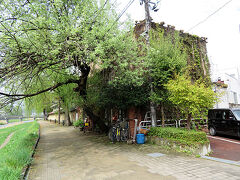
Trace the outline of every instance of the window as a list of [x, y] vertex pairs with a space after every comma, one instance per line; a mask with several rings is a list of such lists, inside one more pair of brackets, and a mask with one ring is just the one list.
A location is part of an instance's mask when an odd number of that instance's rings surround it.
[[222, 111], [216, 111], [216, 118], [217, 120], [221, 120], [223, 118]]
[[233, 112], [235, 116], [237, 119], [238, 120], [240, 120], [240, 110], [234, 110]]
[[235, 92], [233, 92], [234, 99], [234, 103], [237, 104], [238, 104], [237, 93]]
[[223, 120], [229, 120], [230, 118], [229, 119], [230, 115], [230, 111], [223, 111]]

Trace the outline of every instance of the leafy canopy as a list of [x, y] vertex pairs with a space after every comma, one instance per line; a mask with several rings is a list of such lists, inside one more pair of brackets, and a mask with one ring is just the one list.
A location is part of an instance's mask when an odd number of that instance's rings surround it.
[[168, 93], [164, 85], [165, 84], [171, 79], [172, 79], [174, 74], [176, 73], [180, 73], [185, 66], [186, 66], [186, 62], [187, 56], [182, 46], [181, 41], [177, 33], [173, 36], [167, 35], [169, 36], [165, 36], [163, 32], [157, 32], [159, 31], [153, 32], [153, 30], [151, 34], [150, 45], [151, 43], [150, 49], [148, 53], [147, 60], [149, 72], [153, 82], [154, 89], [154, 93], [152, 93], [151, 98], [151, 99], [157, 103], [166, 102], [167, 100]]
[[[39, 103], [39, 107], [52, 102], [57, 96], [63, 98], [68, 105], [76, 101], [67, 102], [70, 98], [66, 98], [73, 94], [70, 88], [75, 88], [77, 92], [86, 92], [86, 84], [89, 73], [92, 74], [94, 70], [113, 69], [114, 71], [111, 82], [119, 82], [133, 84], [141, 84], [142, 81], [140, 77], [141, 71], [131, 71], [130, 67], [134, 68], [141, 58], [137, 55], [138, 43], [132, 37], [132, 33], [128, 26], [120, 30], [118, 22], [116, 22], [116, 13], [113, 7], [108, 1], [86, 0], [82, 1], [74, 0], [40, 1], [32, 0], [28, 1], [20, 0], [12, 0], [14, 1], [3, 0], [0, 6], [0, 52], [1, 56], [0, 63], [0, 84], [5, 87], [6, 93], [0, 93], [1, 105], [5, 105], [11, 102], [44, 93], [34, 100], [34, 105]], [[48, 99], [41, 103], [40, 99]], [[77, 84], [70, 87], [71, 83]], [[65, 87], [59, 87], [65, 85]]]
[[192, 83], [190, 77], [185, 74], [183, 75], [178, 75], [175, 79], [169, 80], [167, 84], [165, 85], [170, 94], [169, 96], [169, 100], [174, 104], [185, 114], [198, 115], [200, 111], [201, 112], [207, 111], [208, 109], [213, 107], [213, 106], [217, 100], [217, 96], [214, 91], [210, 87], [206, 87], [204, 83], [199, 80], [194, 83]]

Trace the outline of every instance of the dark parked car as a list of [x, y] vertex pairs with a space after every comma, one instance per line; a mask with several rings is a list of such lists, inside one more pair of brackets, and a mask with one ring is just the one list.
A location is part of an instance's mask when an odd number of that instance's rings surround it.
[[214, 136], [217, 133], [234, 136], [236, 136], [240, 137], [240, 109], [210, 109], [208, 112], [208, 126], [210, 134], [210, 135]]

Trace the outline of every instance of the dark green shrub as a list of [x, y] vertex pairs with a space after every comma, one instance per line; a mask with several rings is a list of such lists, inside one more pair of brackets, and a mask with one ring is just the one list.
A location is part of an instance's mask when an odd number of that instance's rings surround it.
[[190, 145], [204, 144], [209, 142], [205, 133], [203, 132], [196, 131], [192, 130], [188, 130], [179, 128], [167, 127], [164, 128], [160, 127], [152, 127], [148, 135], [151, 136], [155, 136], [169, 140], [172, 140], [176, 142], [184, 145]]

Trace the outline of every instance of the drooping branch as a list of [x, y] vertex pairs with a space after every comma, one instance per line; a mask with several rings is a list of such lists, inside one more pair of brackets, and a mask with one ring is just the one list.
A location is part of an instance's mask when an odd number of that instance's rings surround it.
[[44, 92], [51, 91], [63, 85], [64, 85], [72, 83], [77, 83], [78, 85], [79, 81], [80, 80], [76, 80], [70, 79], [72, 80], [68, 80], [68, 81], [55, 84], [55, 85], [43, 90], [37, 92], [32, 94], [11, 94], [0, 92], [0, 95], [3, 95], [9, 97], [22, 97], [24, 98], [31, 97], [44, 93]]
[[77, 67], [81, 73], [81, 76], [77, 79], [70, 79], [64, 82], [60, 82], [52, 86], [36, 92], [35, 93], [27, 94], [14, 93], [14, 94], [2, 92], [0, 92], [0, 101], [1, 99], [0, 107], [2, 107], [6, 105], [7, 103], [11, 103], [16, 101], [31, 97], [36, 96], [43, 93], [54, 90], [61, 86], [73, 83], [77, 84], [77, 87], [74, 89], [77, 93], [78, 91], [80, 95], [84, 97], [86, 96], [86, 89], [87, 79], [91, 68], [87, 64], [83, 64]]

